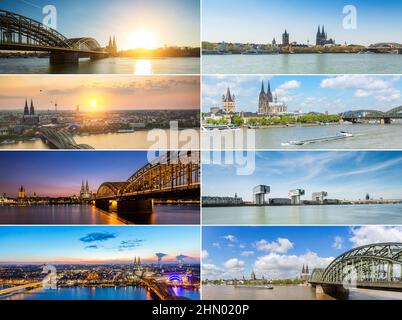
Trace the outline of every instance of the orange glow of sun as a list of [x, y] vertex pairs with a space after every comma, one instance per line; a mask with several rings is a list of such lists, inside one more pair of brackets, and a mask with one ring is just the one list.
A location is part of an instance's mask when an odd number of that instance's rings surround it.
[[156, 36], [154, 32], [147, 30], [142, 30], [135, 32], [129, 39], [129, 44], [132, 49], [136, 49], [141, 48], [150, 50], [155, 49], [156, 49], [158, 44]]
[[91, 108], [92, 109], [96, 109], [97, 105], [97, 100], [95, 98], [91, 98], [89, 101], [89, 105]]

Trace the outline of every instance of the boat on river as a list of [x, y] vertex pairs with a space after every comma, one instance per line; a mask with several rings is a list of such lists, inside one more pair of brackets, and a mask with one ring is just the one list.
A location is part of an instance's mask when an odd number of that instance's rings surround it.
[[262, 289], [273, 290], [274, 288], [274, 286], [270, 285], [236, 285], [233, 287], [238, 288], [255, 289]]
[[229, 131], [240, 130], [240, 128], [234, 125], [230, 124], [227, 125], [202, 125], [201, 127], [201, 131], [204, 132], [225, 131]]
[[293, 140], [286, 143], [282, 143], [282, 146], [294, 145], [298, 146], [315, 143], [325, 142], [332, 141], [349, 138], [354, 136], [353, 134], [348, 132], [342, 131], [341, 131], [335, 135], [331, 136], [324, 137], [312, 139], [300, 140]]
[[0, 142], [1, 145], [7, 145], [14, 144], [17, 142], [14, 140], [2, 140], [4, 141]]

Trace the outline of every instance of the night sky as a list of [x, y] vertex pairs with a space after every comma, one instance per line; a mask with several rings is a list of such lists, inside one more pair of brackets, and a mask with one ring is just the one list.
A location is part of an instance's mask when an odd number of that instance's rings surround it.
[[95, 152], [91, 151], [42, 151], [38, 152], [22, 151], [14, 152], [2, 152], [0, 159], [0, 194], [6, 193], [9, 196], [16, 196], [20, 185], [24, 186], [28, 195], [32, 195], [34, 191], [39, 196], [68, 196], [79, 194], [82, 179], [88, 180], [90, 188], [95, 193], [100, 184], [107, 181], [125, 181], [137, 170], [148, 162], [147, 157], [147, 152], [143, 151], [99, 151]]

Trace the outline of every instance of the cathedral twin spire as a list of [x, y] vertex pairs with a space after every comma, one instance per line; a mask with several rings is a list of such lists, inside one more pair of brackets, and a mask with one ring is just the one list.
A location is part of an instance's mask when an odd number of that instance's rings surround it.
[[117, 52], [117, 46], [115, 37], [114, 34], [112, 39], [112, 36], [109, 36], [109, 42], [107, 48], [106, 46], [107, 51], [113, 54], [116, 54]]
[[24, 113], [25, 116], [30, 115], [35, 115], [35, 112], [33, 104], [33, 100], [31, 98], [30, 108], [28, 108], [28, 103], [26, 98], [25, 102]]
[[265, 93], [264, 85], [264, 81], [262, 79], [261, 90], [260, 95], [266, 95], [270, 101], [268, 102], [273, 102], [272, 98], [272, 94], [271, 90], [270, 81], [268, 80], [267, 92]]

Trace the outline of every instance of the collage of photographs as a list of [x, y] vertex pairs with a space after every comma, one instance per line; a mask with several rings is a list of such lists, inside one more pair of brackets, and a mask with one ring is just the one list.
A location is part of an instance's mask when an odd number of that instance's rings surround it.
[[379, 300], [402, 300], [402, 77], [402, 4], [399, 0], [305, 1], [245, 0], [1, 0], [0, 5], [0, 300]]

